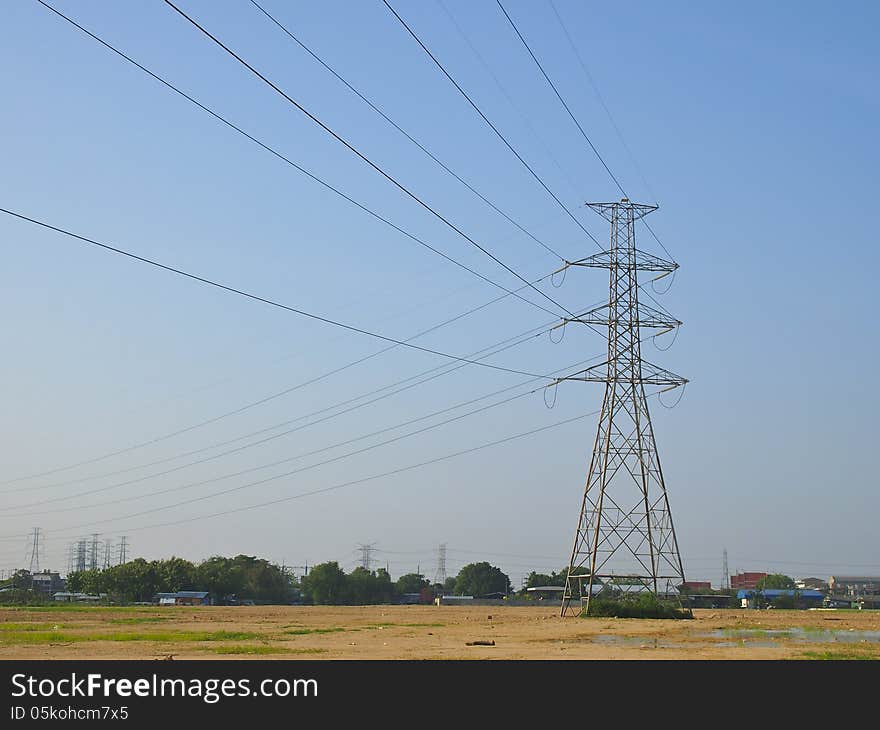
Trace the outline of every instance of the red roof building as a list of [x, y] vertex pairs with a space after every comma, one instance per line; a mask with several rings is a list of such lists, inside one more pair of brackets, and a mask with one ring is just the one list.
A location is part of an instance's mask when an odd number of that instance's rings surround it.
[[759, 581], [768, 575], [764, 572], [741, 572], [730, 576], [730, 587], [735, 590], [746, 589], [755, 589]]

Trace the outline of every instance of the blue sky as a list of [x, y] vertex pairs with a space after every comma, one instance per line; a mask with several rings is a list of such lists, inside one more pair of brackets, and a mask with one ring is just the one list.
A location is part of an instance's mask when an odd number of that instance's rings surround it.
[[[880, 571], [868, 543], [880, 505], [872, 457], [878, 399], [871, 376], [878, 349], [873, 313], [878, 105], [875, 5], [632, 3], [624, 16], [601, 5], [554, 0], [629, 149], [628, 153], [577, 62], [548, 3], [508, 1], [506, 7], [613, 171], [634, 199], [661, 203], [651, 225], [682, 267], [670, 291], [658, 299], [686, 323], [668, 353], [647, 345], [643, 356], [692, 379], [676, 409], [652, 408], [687, 577], [720, 581], [721, 551], [727, 547], [731, 569], [774, 569], [797, 575]], [[591, 412], [600, 406], [600, 385], [567, 384], [550, 411], [539, 393], [325, 467], [193, 504], [136, 517], [130, 515], [282, 472], [282, 467], [151, 497], [144, 494], [234, 473], [341, 442], [517, 384], [524, 378], [472, 366], [294, 434], [161, 477], [148, 464], [241, 436], [337, 403], [442, 364], [435, 356], [397, 349], [264, 405], [101, 462], [0, 487], [7, 509], [0, 517], [0, 566], [22, 565], [30, 527], [47, 533], [45, 565], [64, 568], [67, 544], [79, 534], [128, 535], [133, 553], [148, 556], [254, 553], [296, 565], [334, 559], [353, 567], [358, 543], [376, 543], [393, 574], [434, 567], [436, 544], [448, 542], [450, 571], [482, 554], [518, 579], [530, 569], [560, 568], [567, 560], [595, 427], [594, 416], [504, 445], [394, 476], [234, 515], [151, 529], [152, 524], [204, 515], [356, 480]], [[286, 303], [400, 339], [496, 298], [499, 291], [366, 215], [179, 97], [33, 1], [3, 7], [0, 79], [5, 99], [0, 206]], [[4, 347], [0, 368], [4, 392], [2, 481], [60, 467], [184, 429], [378, 351], [383, 344], [195, 284], [2, 216]], [[500, 208], [569, 259], [597, 250], [475, 114], [380, 2], [295, 4], [266, 0], [265, 7], [367, 97]], [[421, 209], [160, 2], [110, 3], [82, 1], [62, 4], [72, 18], [291, 159], [459, 261], [510, 289], [520, 282]], [[604, 222], [580, 205], [620, 195], [493, 3], [397, 1], [394, 6], [585, 227], [604, 243]], [[559, 261], [482, 203], [388, 125], [246, 2], [191, 2], [181, 6], [321, 119], [529, 280], [550, 273]], [[423, 346], [464, 355], [551, 321], [545, 312], [510, 298], [418, 340]], [[602, 353], [601, 337], [571, 328], [558, 346], [544, 336], [491, 359], [504, 366], [543, 374]], [[603, 273], [578, 269], [549, 294], [569, 307], [586, 307], [607, 295]], [[378, 437], [328, 452], [330, 457], [383, 439]]]

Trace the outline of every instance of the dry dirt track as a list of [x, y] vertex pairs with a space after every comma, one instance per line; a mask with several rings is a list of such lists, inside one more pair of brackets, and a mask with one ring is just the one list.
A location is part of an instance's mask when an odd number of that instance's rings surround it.
[[[880, 658], [880, 612], [699, 610], [692, 621], [559, 618], [552, 608], [397, 606], [339, 607], [276, 607], [130, 608], [82, 608], [78, 610], [0, 609], [0, 659], [152, 659], [172, 655], [175, 660], [200, 658], [261, 659], [755, 659], [808, 658]], [[466, 645], [475, 641], [495, 641], [495, 646]]]

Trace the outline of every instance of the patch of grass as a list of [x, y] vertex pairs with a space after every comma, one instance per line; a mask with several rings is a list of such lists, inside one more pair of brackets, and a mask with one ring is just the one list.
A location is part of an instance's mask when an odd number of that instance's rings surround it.
[[58, 632], [42, 631], [21, 631], [19, 632], [10, 632], [0, 635], [0, 646], [5, 645], [26, 645], [35, 644], [46, 645], [52, 643], [65, 643], [79, 640], [73, 637], [77, 635]]
[[722, 631], [725, 635], [737, 638], [767, 638], [771, 637], [778, 638], [785, 638], [786, 630], [778, 630], [774, 632], [770, 630], [762, 628], [741, 628], [740, 627], [723, 629]]
[[5, 622], [0, 625], [0, 632], [29, 632], [55, 630], [59, 627], [53, 624], [43, 623], [21, 623]]
[[590, 600], [588, 611], [583, 612], [582, 616], [595, 617], [671, 619], [692, 619], [694, 614], [688, 609], [684, 609], [673, 603], [661, 600], [651, 593], [642, 593], [631, 596], [623, 595], [616, 597], [598, 595]]
[[880, 655], [866, 653], [853, 650], [828, 650], [826, 651], [808, 651], [799, 655], [799, 658], [814, 660], [871, 660], [876, 661], [880, 660]]
[[285, 653], [300, 654], [316, 654], [325, 653], [328, 651], [326, 649], [318, 648], [290, 648], [288, 649], [284, 649]]
[[221, 646], [211, 647], [210, 651], [218, 654], [231, 655], [262, 655], [290, 653], [282, 647], [260, 645], [260, 646], [247, 645], [241, 646], [229, 645], [231, 646]]
[[300, 628], [288, 630], [283, 632], [284, 634], [291, 635], [327, 634], [328, 633], [344, 632], [353, 629], [348, 629], [341, 627], [328, 627], [324, 628]]
[[153, 642], [199, 642], [233, 640], [250, 640], [263, 638], [263, 635], [251, 632], [217, 631], [212, 632], [204, 631], [130, 632], [107, 633], [101, 632], [78, 633], [47, 631], [18, 631], [0, 634], [0, 644], [43, 644], [65, 642], [78, 642], [101, 641], [124, 642], [134, 641]]

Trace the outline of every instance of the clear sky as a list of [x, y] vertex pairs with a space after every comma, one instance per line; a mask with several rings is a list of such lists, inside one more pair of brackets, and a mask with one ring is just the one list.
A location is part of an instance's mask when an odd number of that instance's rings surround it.
[[[873, 375], [878, 349], [875, 309], [878, 91], [877, 4], [630, 2], [624, 7], [556, 0], [555, 4], [613, 119], [612, 124], [546, 0], [504, 4], [630, 198], [661, 205], [649, 220], [682, 269], [661, 302], [686, 323], [666, 353], [647, 342], [643, 356], [692, 380], [675, 409], [651, 405], [687, 576], [719, 583], [725, 547], [731, 569], [778, 570], [797, 576], [880, 572], [875, 536], [880, 503], [875, 457], [878, 401]], [[418, 568], [432, 576], [438, 543], [448, 543], [448, 573], [475, 559], [489, 559], [518, 580], [530, 570], [560, 569], [568, 560], [596, 416], [424, 467], [243, 512], [235, 509], [353, 482], [596, 411], [602, 386], [567, 383], [551, 411], [539, 392], [377, 448], [253, 486], [255, 482], [328, 460], [528, 391], [525, 377], [470, 365], [358, 409], [253, 446], [254, 442], [340, 411], [308, 415], [449, 362], [400, 347], [255, 407], [113, 457], [32, 479], [11, 481], [106, 455], [213, 419], [374, 353], [384, 343], [223, 293], [0, 214], [3, 331], [0, 568], [28, 567], [30, 529], [46, 533], [43, 567], [66, 570], [68, 542], [94, 532], [111, 541], [128, 535], [129, 556], [256, 554], [293, 566], [336, 559], [348, 570], [358, 562], [358, 543], [375, 543], [375, 559], [397, 575]], [[38, 4], [4, 3], [0, 28], [1, 207], [318, 314], [403, 340], [504, 293], [379, 222], [217, 121]], [[570, 260], [598, 250], [475, 114], [379, 0], [296, 4], [266, 0], [264, 7], [412, 136], [535, 236]], [[292, 160], [441, 251], [509, 289], [520, 281], [432, 217], [158, 0], [124, 3], [79, 0], [58, 5], [74, 20]], [[607, 227], [581, 204], [620, 195], [493, 2], [396, 0], [394, 6], [566, 206], [604, 244]], [[552, 272], [560, 261], [493, 211], [395, 131], [246, 0], [180, 0], [183, 8], [313, 113], [530, 281]], [[466, 355], [554, 321], [546, 312], [510, 297], [416, 340], [424, 347]], [[560, 345], [542, 335], [487, 360], [515, 370], [547, 374], [604, 352], [597, 334], [569, 327]], [[569, 308], [584, 308], [608, 296], [604, 273], [582, 268], [546, 292]], [[334, 446], [513, 386], [498, 396], [346, 445]], [[639, 245], [662, 254], [646, 234]]]

